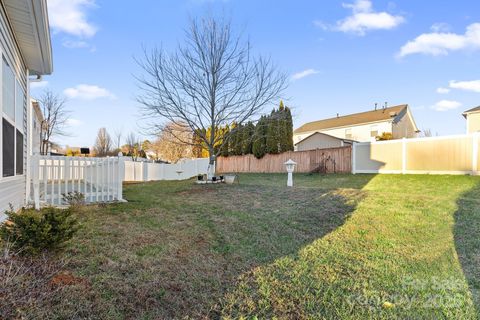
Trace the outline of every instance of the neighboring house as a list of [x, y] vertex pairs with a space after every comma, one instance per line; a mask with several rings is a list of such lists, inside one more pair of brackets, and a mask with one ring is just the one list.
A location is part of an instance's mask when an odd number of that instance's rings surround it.
[[480, 132], [480, 106], [473, 108], [464, 112], [463, 115], [466, 119], [467, 123], [467, 134], [471, 133]]
[[29, 115], [30, 119], [29, 124], [29, 155], [31, 156], [36, 154], [40, 154], [41, 146], [41, 127], [43, 123], [44, 119], [39, 103], [35, 100], [31, 98], [31, 102], [29, 110], [30, 114]]
[[346, 139], [338, 138], [324, 133], [316, 132], [296, 143], [295, 144], [295, 151], [305, 151], [310, 150], [330, 148], [341, 147], [351, 145], [355, 141]]
[[374, 141], [376, 137], [382, 135], [382, 133], [391, 133], [394, 139], [407, 138], [411, 138], [415, 137], [419, 131], [417, 127], [410, 109], [407, 104], [378, 109], [360, 113], [353, 114], [307, 123], [294, 131], [294, 143], [297, 143], [316, 132], [322, 133], [342, 139], [352, 140], [362, 142]]
[[16, 209], [26, 204], [27, 181], [29, 173], [29, 151], [32, 147], [30, 143], [30, 100], [29, 83], [30, 77], [39, 77], [52, 72], [52, 57], [46, 0], [1, 0], [0, 5], [0, 53], [2, 57], [1, 67], [1, 78], [0, 129], [2, 138], [0, 140], [0, 219], [2, 219], [2, 212], [8, 208], [10, 203]]

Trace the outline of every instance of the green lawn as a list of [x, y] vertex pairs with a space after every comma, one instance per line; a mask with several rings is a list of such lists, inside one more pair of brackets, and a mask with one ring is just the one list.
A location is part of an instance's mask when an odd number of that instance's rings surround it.
[[327, 176], [296, 174], [294, 189], [286, 189], [286, 175], [257, 175], [240, 175], [240, 185], [194, 185], [192, 181], [133, 184], [125, 187], [125, 196], [129, 203], [86, 208], [79, 215], [82, 227], [63, 258], [69, 260], [64, 270], [76, 279], [57, 288], [48, 304], [36, 305], [24, 312], [34, 317], [123, 319], [194, 318], [247, 318], [366, 319], [477, 319], [479, 315], [480, 261], [480, 177], [462, 176], [334, 175]]

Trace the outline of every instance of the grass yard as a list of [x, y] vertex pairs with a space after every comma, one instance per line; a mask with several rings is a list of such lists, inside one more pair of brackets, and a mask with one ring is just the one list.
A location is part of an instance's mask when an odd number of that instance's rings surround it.
[[106, 319], [237, 318], [346, 319], [478, 319], [480, 312], [480, 178], [464, 176], [331, 175], [327, 176], [296, 174], [294, 189], [286, 189], [286, 174], [252, 175], [240, 175], [240, 185], [194, 185], [192, 181], [133, 184], [125, 187], [125, 196], [129, 203], [85, 208], [79, 215], [82, 229], [60, 259], [67, 261], [61, 273], [71, 281], [57, 281], [48, 302], [36, 304], [25, 303], [20, 312], [30, 318], [97, 318]]

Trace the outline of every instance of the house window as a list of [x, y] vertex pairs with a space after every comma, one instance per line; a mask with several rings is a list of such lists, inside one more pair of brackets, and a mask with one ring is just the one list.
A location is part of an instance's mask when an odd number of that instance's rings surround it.
[[371, 135], [371, 137], [377, 137], [379, 135], [378, 132], [378, 126], [374, 125], [373, 126], [372, 125], [370, 129]]
[[13, 72], [10, 66], [3, 57], [2, 70], [2, 100], [3, 112], [11, 121], [15, 121], [15, 77]]
[[24, 172], [24, 152], [23, 147], [24, 143], [23, 134], [18, 130], [16, 130], [16, 174], [21, 176]]
[[15, 106], [15, 121], [18, 128], [23, 128], [24, 124], [24, 111], [25, 99], [25, 95], [19, 81], [17, 79], [16, 83], [16, 87]]
[[352, 129], [346, 129], [345, 132], [345, 138], [348, 139], [352, 139]]
[[2, 141], [1, 147], [2, 161], [2, 177], [10, 177], [16, 175], [24, 175], [24, 142], [25, 111], [26, 96], [20, 82], [16, 78], [12, 68], [4, 57], [2, 57], [2, 83], [1, 87], [2, 91], [2, 96], [0, 109]]
[[15, 162], [15, 130], [13, 125], [11, 124], [4, 118], [2, 121], [2, 142], [3, 148], [2, 152], [3, 158], [3, 177], [13, 176], [15, 172], [15, 166], [14, 168]]

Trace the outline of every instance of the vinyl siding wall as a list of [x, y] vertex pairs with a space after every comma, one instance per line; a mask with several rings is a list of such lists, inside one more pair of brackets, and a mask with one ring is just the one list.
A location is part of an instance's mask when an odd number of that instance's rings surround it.
[[[18, 175], [4, 178], [0, 173], [0, 220], [5, 218], [3, 212], [8, 208], [11, 203], [16, 210], [25, 205], [26, 182], [27, 158], [27, 143], [28, 139], [27, 124], [28, 120], [27, 103], [29, 100], [29, 94], [27, 86], [28, 72], [21, 56], [20, 51], [16, 43], [11, 29], [9, 25], [3, 5], [0, 4], [0, 52], [4, 56], [11, 67], [25, 94], [23, 118], [22, 125], [23, 123], [23, 150], [24, 154], [23, 161], [23, 175]], [[0, 172], [2, 165], [1, 138], [0, 141]], [[3, 117], [3, 110], [0, 103], [0, 118]], [[0, 134], [2, 131], [2, 125], [0, 120]], [[2, 93], [0, 89], [0, 101], [1, 101]], [[0, 76], [0, 88], [2, 87], [1, 80]], [[0, 65], [0, 74], [1, 76], [1, 63]]]
[[[392, 133], [392, 120], [389, 121], [377, 122], [365, 124], [346, 127], [337, 128], [324, 130], [318, 130], [318, 132], [324, 133], [329, 135], [343, 139], [347, 139], [354, 140], [360, 142], [366, 142], [375, 141], [375, 138], [372, 138], [371, 135], [372, 126], [376, 126], [379, 136], [384, 132]], [[315, 130], [310, 132], [304, 132], [296, 134], [294, 132], [294, 143], [297, 143], [307, 137], [316, 132]], [[346, 136], [347, 129], [351, 130], [351, 137]]]
[[480, 131], [480, 113], [473, 113], [467, 115], [467, 133], [471, 133], [478, 132]]
[[337, 138], [325, 135], [319, 134], [313, 134], [313, 135], [305, 139], [296, 145], [295, 148], [296, 151], [303, 151], [319, 149], [330, 148], [342, 147], [343, 145], [342, 140]]
[[394, 124], [393, 125], [393, 138], [395, 139], [408, 138], [414, 138], [417, 136], [414, 125], [411, 120], [409, 113], [406, 110], [405, 113], [401, 117], [399, 121]]

